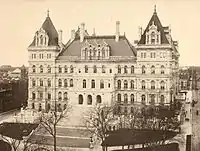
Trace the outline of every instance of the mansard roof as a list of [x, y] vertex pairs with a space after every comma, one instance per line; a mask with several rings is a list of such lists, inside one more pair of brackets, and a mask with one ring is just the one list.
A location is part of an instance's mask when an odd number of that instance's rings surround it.
[[165, 27], [163, 27], [158, 16], [156, 11], [154, 11], [153, 15], [150, 20], [144, 32], [141, 37], [141, 38], [138, 43], [139, 44], [145, 44], [146, 40], [146, 32], [150, 31], [149, 30], [149, 27], [153, 24], [157, 26], [157, 30], [161, 33], [161, 44], [169, 44], [169, 42], [164, 31], [164, 28], [167, 28]]
[[125, 36], [120, 36], [119, 41], [115, 41], [115, 36], [113, 35], [110, 35], [106, 36], [85, 36], [83, 42], [80, 42], [80, 38], [78, 38], [76, 37], [72, 42], [67, 45], [66, 46], [65, 50], [62, 51], [59, 55], [57, 59], [61, 59], [63, 55], [64, 56], [81, 56], [81, 48], [83, 47], [83, 43], [87, 42], [92, 43], [94, 43], [94, 41], [101, 44], [102, 43], [104, 43], [110, 47], [110, 56], [136, 56], [136, 52], [134, 47], [133, 47]]
[[[48, 16], [47, 16], [44, 22], [45, 23], [43, 23], [41, 28], [46, 32], [49, 38], [48, 46], [58, 46], [58, 33], [55, 28], [55, 26], [54, 26], [52, 21], [50, 17]], [[30, 46], [35, 46], [35, 36], [34, 39]]]

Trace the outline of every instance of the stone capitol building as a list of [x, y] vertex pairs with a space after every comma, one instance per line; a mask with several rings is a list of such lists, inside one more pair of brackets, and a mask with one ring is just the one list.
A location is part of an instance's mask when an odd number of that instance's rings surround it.
[[177, 90], [178, 77], [179, 59], [178, 45], [177, 41], [173, 41], [171, 34], [171, 29], [167, 26], [162, 26], [155, 8], [151, 18], [145, 30], [141, 32], [140, 38], [134, 45], [130, 43], [126, 36], [120, 34], [120, 22], [116, 21], [116, 31], [115, 35], [107, 35], [99, 36], [94, 33], [91, 36], [87, 31], [83, 22], [77, 30], [71, 30], [71, 37], [65, 45], [62, 40], [62, 30], [56, 30], [48, 13], [46, 18], [40, 29], [36, 32], [33, 41], [28, 47], [29, 61], [29, 72], [28, 77], [29, 81], [28, 100], [28, 108], [38, 111], [47, 111], [53, 108], [56, 100], [58, 111], [63, 111], [66, 107], [68, 101], [73, 107], [75, 112], [99, 103], [109, 105], [115, 103], [121, 104], [120, 110], [125, 113], [133, 112], [135, 105], [160, 105], [158, 104], [168, 105], [173, 100]]

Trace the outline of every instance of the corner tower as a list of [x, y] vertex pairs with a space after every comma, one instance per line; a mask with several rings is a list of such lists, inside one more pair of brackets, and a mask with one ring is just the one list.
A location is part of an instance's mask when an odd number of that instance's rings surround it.
[[28, 107], [32, 109], [35, 109], [39, 111], [43, 110], [47, 110], [51, 106], [53, 98], [55, 97], [55, 92], [54, 88], [55, 84], [55, 73], [56, 71], [55, 60], [58, 54], [62, 49], [64, 45], [62, 43], [62, 32], [58, 33], [53, 24], [50, 17], [49, 16], [49, 12], [48, 10], [47, 16], [44, 22], [41, 27], [38, 31], [36, 31], [34, 38], [32, 42], [29, 46], [28, 48], [29, 60], [28, 58], [29, 64], [29, 72], [28, 77], [29, 81], [28, 98]]
[[177, 79], [178, 77], [179, 58], [178, 47], [177, 41], [172, 41], [171, 30], [168, 26], [162, 26], [162, 25], [156, 11], [156, 7], [155, 6], [153, 14], [146, 28], [142, 34], [140, 39], [136, 46], [137, 54], [138, 80], [138, 89], [139, 89], [137, 97], [143, 104], [157, 105], [160, 104], [170, 104], [174, 97], [177, 90], [176, 86], [178, 81]]

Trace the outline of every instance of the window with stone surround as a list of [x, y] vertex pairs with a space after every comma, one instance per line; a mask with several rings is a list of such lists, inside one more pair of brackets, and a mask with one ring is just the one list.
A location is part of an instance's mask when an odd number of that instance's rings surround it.
[[47, 81], [47, 86], [50, 87], [51, 87], [51, 80], [49, 78]]
[[58, 79], [58, 86], [61, 87], [62, 87], [62, 80], [60, 79]]
[[92, 96], [90, 95], [88, 95], [88, 96], [87, 100], [88, 98], [87, 103], [88, 105], [92, 105]]
[[78, 104], [83, 104], [83, 95], [80, 94], [78, 97]]
[[95, 88], [95, 81], [96, 80], [92, 79], [91, 84], [91, 88]]
[[124, 80], [124, 89], [127, 89], [128, 88], [128, 84], [127, 80]]
[[134, 94], [131, 94], [130, 99], [131, 97], [131, 104], [134, 104]]
[[84, 78], [83, 83], [83, 88], [86, 88], [86, 80]]
[[43, 73], [43, 67], [44, 66], [40, 65], [40, 73]]
[[64, 79], [64, 87], [67, 87], [68, 85], [67, 79]]
[[73, 87], [73, 79], [70, 79], [70, 87]]
[[100, 88], [103, 89], [104, 87], [104, 81], [102, 80], [100, 80]]

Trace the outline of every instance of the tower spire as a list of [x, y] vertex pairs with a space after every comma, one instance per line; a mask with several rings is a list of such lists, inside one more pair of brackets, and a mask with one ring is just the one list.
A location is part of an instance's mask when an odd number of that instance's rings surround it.
[[154, 5], [154, 14], [156, 14], [156, 5]]
[[47, 13], [47, 17], [49, 17], [49, 12], [50, 12], [48, 8]]

